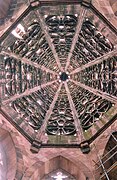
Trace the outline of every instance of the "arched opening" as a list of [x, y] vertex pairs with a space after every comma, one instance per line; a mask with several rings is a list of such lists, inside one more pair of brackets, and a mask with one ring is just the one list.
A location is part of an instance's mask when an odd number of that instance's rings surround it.
[[22, 180], [29, 179], [49, 180], [53, 180], [52, 178], [54, 178], [54, 180], [62, 180], [61, 178], [63, 178], [63, 180], [71, 180], [71, 179], [76, 180], [84, 180], [93, 179], [92, 174], [88, 168], [87, 166], [80, 161], [78, 162], [77, 160], [77, 164], [71, 161], [73, 160], [69, 159], [68, 159], [62, 156], [58, 156], [49, 160], [44, 163], [38, 161], [26, 171], [22, 179]]
[[16, 154], [15, 149], [12, 138], [11, 137], [9, 132], [1, 128], [0, 131], [0, 180], [7, 179], [12, 180], [10, 179], [14, 179], [16, 172]]

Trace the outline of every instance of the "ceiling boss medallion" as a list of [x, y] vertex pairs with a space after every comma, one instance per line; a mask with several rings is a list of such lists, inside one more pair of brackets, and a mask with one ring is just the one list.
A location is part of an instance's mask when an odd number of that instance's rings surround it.
[[62, 80], [63, 82], [66, 81], [67, 83], [70, 78], [69, 72], [60, 72], [58, 78], [60, 83]]
[[115, 120], [116, 116], [117, 94], [117, 53], [116, 49], [117, 39], [117, 31], [93, 6], [89, 0], [84, 0], [76, 2], [75, 0], [69, 1], [43, 1], [34, 1], [32, 0], [28, 7], [18, 19], [4, 32], [0, 38], [1, 45], [0, 50], [0, 92], [1, 112], [9, 122], [17, 128], [27, 139], [31, 144], [31, 152], [38, 152], [39, 148], [48, 147], [65, 147], [80, 148], [85, 152], [89, 152], [89, 145], [107, 128], [109, 123], [112, 124]]

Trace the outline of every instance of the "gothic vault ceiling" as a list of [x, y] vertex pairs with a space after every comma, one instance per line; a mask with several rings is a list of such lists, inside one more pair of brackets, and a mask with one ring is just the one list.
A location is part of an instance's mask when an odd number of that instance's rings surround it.
[[0, 57], [0, 80], [1, 84], [0, 88], [1, 102], [1, 112], [33, 145], [36, 148], [40, 146], [40, 142], [50, 144], [80, 144], [83, 142], [87, 141], [93, 137], [115, 120], [116, 113], [117, 97], [117, 40], [116, 36], [117, 32], [115, 28], [87, 1], [73, 1], [74, 3], [60, 1], [57, 5], [55, 1], [41, 3], [37, 1], [31, 3], [23, 13], [1, 36]]

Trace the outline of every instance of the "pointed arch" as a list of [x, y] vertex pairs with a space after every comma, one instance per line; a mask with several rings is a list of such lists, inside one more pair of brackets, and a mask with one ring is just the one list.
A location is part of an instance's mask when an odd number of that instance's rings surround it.
[[14, 179], [16, 172], [17, 164], [17, 160], [15, 148], [12, 138], [9, 132], [4, 129], [0, 128], [0, 173], [1, 171], [0, 175], [0, 179]]
[[[20, 148], [20, 146], [16, 135], [5, 122], [6, 121], [2, 120], [2, 116], [0, 116], [0, 148], [2, 152], [4, 160], [6, 164], [5, 168], [4, 166], [4, 171], [2, 171], [2, 176], [6, 178], [2, 178], [2, 179], [6, 179], [11, 180], [11, 179], [18, 180], [22, 178], [24, 170], [24, 162], [22, 152]], [[4, 154], [3, 152], [4, 150]]]
[[45, 176], [52, 172], [56, 171], [57, 170], [61, 169], [66, 172], [67, 172], [71, 175], [76, 179], [79, 179], [86, 180], [86, 176], [84, 172], [83, 173], [84, 166], [87, 170], [87, 174], [91, 180], [93, 180], [92, 174], [88, 168], [89, 167], [85, 167], [85, 165], [81, 162], [80, 161], [76, 164], [71, 161], [71, 160], [64, 157], [60, 155], [61, 156], [57, 156], [49, 160], [44, 163], [43, 162], [39, 162], [39, 161], [34, 164], [33, 165], [33, 166], [28, 169], [25, 173], [22, 179], [22, 180], [29, 179], [35, 180], [36, 179], [44, 180]]

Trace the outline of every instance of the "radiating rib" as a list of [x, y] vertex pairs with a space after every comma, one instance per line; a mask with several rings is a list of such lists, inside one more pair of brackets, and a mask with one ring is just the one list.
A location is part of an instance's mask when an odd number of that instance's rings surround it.
[[80, 72], [82, 70], [83, 70], [88, 67], [92, 66], [101, 62], [109, 58], [115, 56], [113, 55], [117, 55], [117, 45], [114, 50], [109, 52], [109, 53], [106, 54], [90, 62], [86, 64], [81, 66], [82, 67], [79, 67], [71, 72], [70, 74], [74, 74]]
[[35, 92], [41, 89], [41, 88], [45, 88], [46, 86], [50, 86], [51, 85], [55, 82], [57, 81], [55, 79], [54, 81], [45, 83], [37, 87], [35, 87], [31, 89], [27, 89], [24, 93], [20, 94], [17, 94], [6, 100], [3, 100], [2, 103], [3, 104], [9, 103], [15, 100], [24, 96], [30, 95], [30, 94]]
[[78, 39], [78, 36], [80, 32], [84, 18], [87, 10], [83, 7], [82, 8], [80, 14], [78, 17], [78, 23], [76, 29], [76, 30], [72, 43], [70, 51], [68, 57], [65, 69], [66, 71], [70, 63], [70, 60], [72, 56], [73, 51], [75, 47], [76, 43]]
[[2, 51], [0, 54], [8, 56], [10, 56], [11, 58], [15, 58], [18, 62], [19, 61], [23, 62], [34, 67], [39, 68], [44, 71], [54, 74], [58, 74], [56, 72], [49, 69], [42, 65], [40, 65], [31, 61], [28, 59], [24, 57], [21, 57], [11, 52]]
[[75, 107], [74, 103], [71, 96], [67, 83], [65, 81], [64, 85], [65, 83], [65, 87], [67, 94], [70, 105], [70, 107], [72, 111], [74, 120], [77, 133], [78, 139], [81, 143], [84, 139], [83, 132], [81, 127], [79, 118], [78, 117], [77, 111]]
[[70, 81], [79, 86], [91, 92], [96, 95], [101, 97], [107, 100], [112, 102], [113, 103], [117, 104], [117, 97], [110, 95], [107, 93], [101, 91], [88, 86], [76, 81], [72, 80], [70, 80]]
[[47, 29], [47, 27], [46, 23], [45, 23], [43, 18], [39, 12], [38, 10], [37, 13], [37, 14], [40, 20], [40, 24], [43, 31], [45, 35], [45, 37], [48, 43], [50, 48], [52, 51], [53, 55], [60, 70], [62, 71], [63, 69], [60, 62], [59, 58], [57, 54], [53, 43], [52, 42], [51, 38]]
[[56, 93], [50, 106], [49, 109], [46, 114], [45, 117], [43, 125], [42, 125], [40, 130], [39, 133], [38, 133], [36, 138], [39, 139], [41, 139], [41, 136], [44, 135], [47, 125], [49, 119], [52, 113], [54, 107], [59, 95], [61, 89], [62, 83], [61, 83]]

